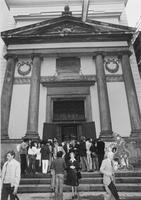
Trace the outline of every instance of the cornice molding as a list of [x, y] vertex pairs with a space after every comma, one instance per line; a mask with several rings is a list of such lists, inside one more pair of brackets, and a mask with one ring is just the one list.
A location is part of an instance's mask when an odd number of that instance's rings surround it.
[[[59, 87], [64, 87], [71, 86], [73, 87], [75, 85], [79, 86], [90, 85], [88, 86], [94, 85], [97, 80], [97, 79], [96, 75], [80, 75], [82, 76], [66, 77], [48, 76], [44, 76], [40, 77], [40, 82], [43, 86], [48, 87], [56, 86]], [[124, 82], [123, 75], [116, 74], [114, 75], [106, 75], [106, 81], [109, 82]], [[30, 84], [30, 81], [31, 77], [15, 77], [14, 80], [14, 84]]]
[[[131, 54], [131, 53], [128, 48], [129, 47], [124, 46], [120, 47], [111, 47], [113, 46], [106, 47], [108, 46], [102, 47], [99, 46], [95, 47], [89, 47], [86, 45], [85, 47], [81, 46], [79, 48], [79, 44], [77, 44], [77, 47], [70, 46], [62, 48], [58, 46], [58, 47], [42, 48], [38, 49], [37, 47], [34, 49], [28, 49], [25, 45], [25, 49], [21, 49], [17, 47], [17, 49], [8, 49], [8, 54], [13, 55], [15, 55], [22, 58], [23, 57], [32, 57], [33, 53], [37, 55], [42, 57], [53, 56], [58, 56], [56, 57], [63, 56], [63, 57], [65, 56], [69, 57], [71, 53], [71, 56], [87, 56], [85, 55], [93, 56], [95, 57], [96, 55], [101, 53], [102, 54], [105, 56], [111, 55], [115, 56], [119, 56], [125, 53]], [[95, 42], [94, 44], [96, 45]]]
[[80, 86], [90, 86], [95, 84], [96, 80], [96, 76], [92, 75], [94, 76], [87, 76], [81, 75], [83, 76], [66, 77], [54, 77], [56, 76], [52, 77], [41, 77], [41, 84], [45, 87], [66, 87], [71, 86], [69, 87]]

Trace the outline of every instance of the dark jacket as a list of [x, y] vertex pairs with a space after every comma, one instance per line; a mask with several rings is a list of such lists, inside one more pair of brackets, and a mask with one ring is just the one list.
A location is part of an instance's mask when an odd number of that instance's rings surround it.
[[64, 170], [66, 169], [66, 164], [63, 158], [58, 158], [54, 160], [51, 165], [51, 169], [54, 169], [55, 170], [55, 174], [64, 174]]
[[104, 154], [105, 144], [103, 141], [98, 141], [97, 144], [97, 150], [98, 154]]
[[86, 156], [86, 145], [85, 141], [81, 142], [80, 141], [79, 149], [79, 153], [80, 157], [82, 157]]
[[44, 160], [49, 160], [50, 150], [48, 145], [44, 145], [41, 149], [40, 153], [41, 151], [41, 159]]

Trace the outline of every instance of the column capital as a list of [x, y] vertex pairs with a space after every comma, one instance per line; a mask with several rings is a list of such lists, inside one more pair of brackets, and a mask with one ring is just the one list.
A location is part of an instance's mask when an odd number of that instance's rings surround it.
[[118, 52], [117, 55], [119, 59], [121, 59], [123, 55], [128, 55], [129, 58], [132, 54], [133, 53], [129, 50], [123, 50], [125, 51]]
[[99, 51], [101, 52], [95, 52], [93, 56], [93, 60], [94, 59], [98, 56], [101, 55], [103, 59], [105, 55], [105, 52]]
[[133, 53], [129, 50], [122, 50], [121, 48], [121, 51], [98, 51], [93, 53], [93, 59], [97, 58], [96, 57], [96, 56], [101, 55], [102, 57], [109, 56], [118, 56], [120, 58], [124, 55], [128, 55], [130, 57], [132, 54]]
[[40, 58], [41, 62], [43, 59], [43, 55], [39, 53], [40, 54], [37, 53], [33, 53], [35, 54], [31, 54], [31, 58], [32, 60], [36, 57]]
[[16, 54], [12, 54], [6, 53], [8, 54], [4, 55], [4, 57], [6, 60], [10, 59], [10, 58], [15, 60], [16, 63], [18, 60], [18, 56]]

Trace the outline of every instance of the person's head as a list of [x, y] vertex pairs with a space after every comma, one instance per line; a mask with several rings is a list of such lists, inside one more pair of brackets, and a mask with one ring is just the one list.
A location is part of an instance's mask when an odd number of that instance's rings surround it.
[[93, 139], [91, 138], [89, 140], [91, 144], [93, 141]]
[[112, 150], [113, 153], [116, 153], [117, 149], [116, 147], [113, 147]]
[[81, 136], [80, 140], [81, 142], [85, 141], [85, 137], [83, 136]]
[[118, 163], [119, 165], [120, 163], [119, 158], [116, 157], [115, 159], [114, 157], [114, 161]]
[[72, 161], [75, 157], [75, 156], [74, 152], [71, 152], [70, 155], [70, 159], [72, 159]]
[[53, 138], [53, 141], [54, 143], [58, 141], [57, 140], [56, 138]]
[[113, 152], [108, 152], [107, 154], [107, 158], [111, 160], [113, 160], [114, 154]]
[[24, 138], [23, 141], [23, 142], [28, 144], [29, 140], [28, 138]]
[[64, 152], [61, 151], [57, 152], [57, 158], [62, 158], [63, 153]]
[[32, 140], [30, 147], [31, 145], [31, 149], [34, 145], [35, 147], [35, 142], [33, 141]]
[[10, 161], [14, 158], [15, 158], [15, 153], [12, 149], [11, 151], [8, 151], [7, 154], [7, 160]]

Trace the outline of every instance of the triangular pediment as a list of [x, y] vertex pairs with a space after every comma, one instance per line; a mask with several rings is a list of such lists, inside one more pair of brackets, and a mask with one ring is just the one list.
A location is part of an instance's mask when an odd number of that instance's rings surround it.
[[45, 38], [47, 42], [51, 42], [55, 39], [65, 37], [62, 39], [69, 38], [79, 38], [79, 36], [82, 36], [82, 38], [86, 37], [90, 37], [94, 39], [99, 38], [99, 40], [102, 35], [107, 35], [108, 37], [113, 34], [116, 35], [122, 35], [120, 34], [131, 35], [134, 31], [134, 29], [129, 27], [118, 25], [107, 23], [92, 20], [88, 20], [84, 23], [80, 18], [69, 16], [64, 16], [57, 18], [30, 25], [21, 27], [22, 28], [18, 28], [3, 32], [2, 35], [3, 40], [8, 44], [13, 43], [11, 42], [22, 43], [20, 42], [25, 43], [29, 41], [31, 43], [42, 42]]

